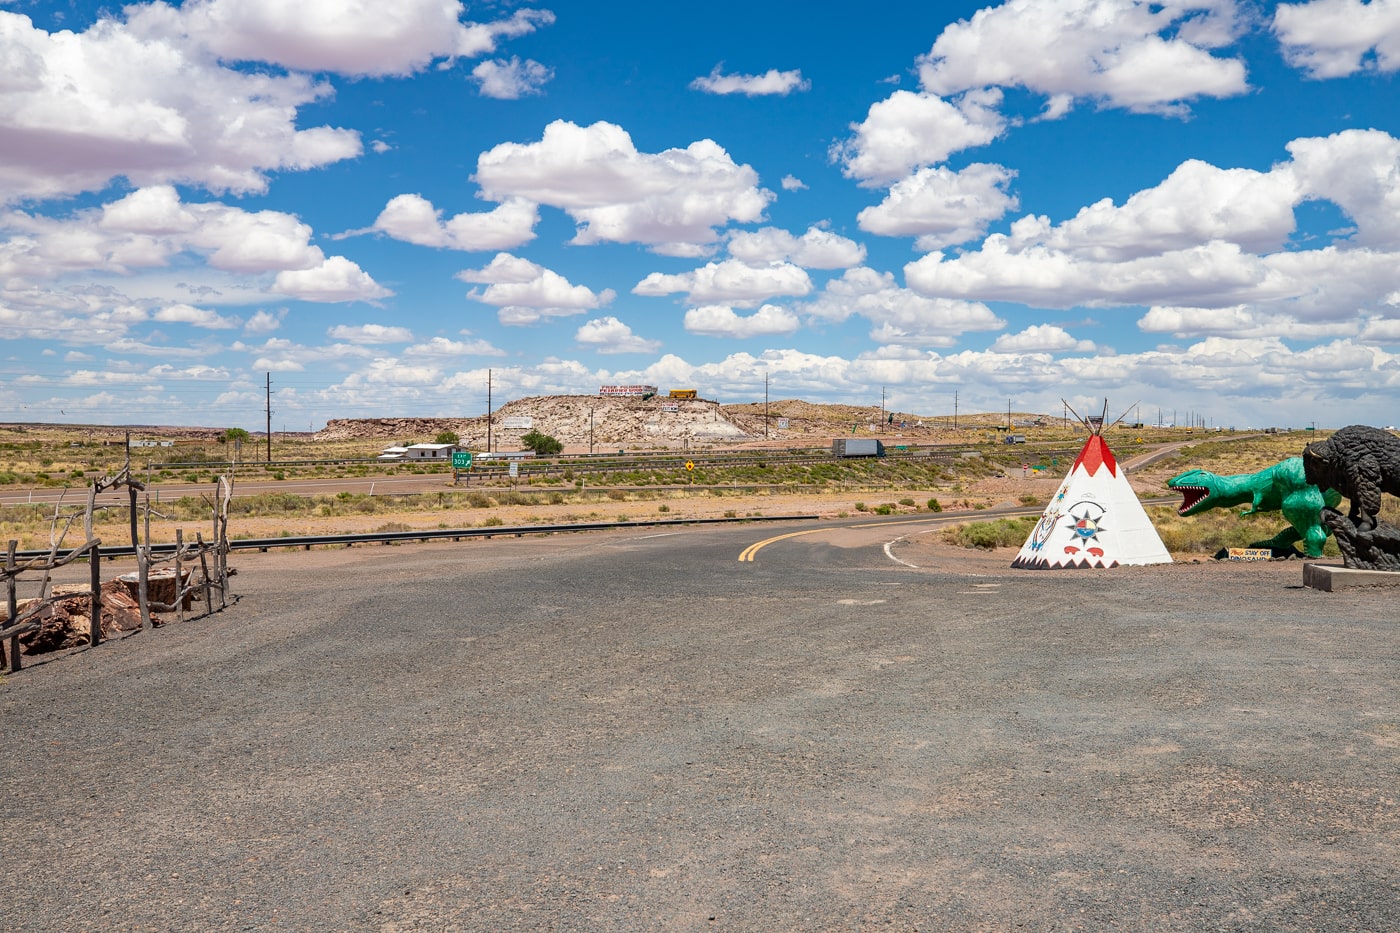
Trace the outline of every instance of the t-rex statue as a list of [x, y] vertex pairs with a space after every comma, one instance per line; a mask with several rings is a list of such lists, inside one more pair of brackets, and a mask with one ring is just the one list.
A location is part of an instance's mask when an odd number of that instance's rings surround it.
[[1302, 457], [1295, 456], [1254, 473], [1223, 476], [1204, 470], [1191, 470], [1167, 480], [1168, 487], [1182, 493], [1183, 501], [1177, 512], [1183, 516], [1198, 514], [1212, 508], [1224, 508], [1247, 504], [1251, 506], [1240, 513], [1241, 517], [1261, 512], [1280, 511], [1290, 525], [1272, 538], [1250, 545], [1254, 547], [1293, 551], [1293, 544], [1302, 540], [1307, 557], [1321, 557], [1328, 531], [1320, 516], [1323, 506], [1336, 507], [1342, 496], [1330, 488], [1324, 492], [1306, 478]]

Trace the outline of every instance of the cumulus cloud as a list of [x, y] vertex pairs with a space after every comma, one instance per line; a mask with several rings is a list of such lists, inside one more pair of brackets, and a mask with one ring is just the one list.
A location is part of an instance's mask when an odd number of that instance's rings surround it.
[[804, 296], [812, 290], [811, 280], [803, 269], [788, 262], [775, 262], [756, 267], [732, 258], [721, 262], [711, 262], [700, 268], [680, 274], [651, 273], [633, 288], [633, 294], [648, 296], [659, 296], [680, 292], [686, 293], [686, 301], [693, 304], [725, 302], [748, 308], [768, 298], [780, 295]]
[[534, 60], [522, 60], [514, 56], [508, 60], [496, 59], [482, 62], [472, 69], [472, 77], [479, 85], [481, 96], [510, 100], [541, 93], [542, 86], [554, 78], [553, 70]]
[[577, 330], [575, 338], [579, 344], [588, 347], [601, 354], [646, 353], [655, 353], [662, 345], [660, 341], [645, 339], [633, 333], [630, 327], [615, 317], [609, 316], [588, 321]]
[[732, 307], [725, 305], [706, 305], [690, 309], [685, 313], [684, 326], [687, 332], [704, 336], [740, 339], [791, 334], [797, 331], [800, 325], [797, 315], [785, 308], [769, 304], [765, 304], [752, 314], [746, 316], [737, 314]]
[[225, 273], [233, 294], [177, 282], [176, 290], [222, 303], [250, 302], [265, 299], [270, 292], [290, 295], [315, 294], [317, 301], [375, 300], [392, 294], [344, 257], [328, 256], [310, 241], [314, 231], [293, 215], [276, 211], [247, 211], [216, 202], [184, 202], [170, 185], [140, 189], [100, 207], [81, 209], [64, 218], [33, 215], [16, 210], [0, 216], [0, 232], [11, 235], [0, 244], [0, 274], [9, 278], [4, 294], [11, 297], [18, 282], [30, 283], [56, 301], [50, 283], [66, 275], [97, 272], [122, 276], [124, 290], [140, 292], [143, 273], [197, 260], [208, 270]]
[[534, 239], [534, 228], [540, 218], [535, 203], [519, 198], [510, 198], [488, 212], [460, 213], [444, 221], [441, 212], [419, 194], [402, 194], [391, 199], [369, 229], [403, 241], [419, 245], [468, 251], [498, 250], [515, 248]]
[[423, 70], [435, 60], [477, 56], [494, 51], [500, 39], [524, 35], [554, 22], [554, 14], [545, 10], [519, 10], [506, 19], [488, 23], [460, 22], [462, 4], [443, 0], [397, 0], [389, 6], [376, 0], [301, 0], [295, 4], [276, 0], [190, 0], [177, 9], [160, 3], [128, 8], [132, 26], [145, 34], [186, 38], [223, 60], [266, 62], [297, 71], [328, 72], [359, 76], [406, 76]]
[[920, 346], [951, 346], [959, 335], [969, 331], [996, 330], [1006, 326], [985, 304], [953, 299], [927, 297], [897, 285], [892, 274], [863, 267], [849, 270], [840, 278], [828, 282], [822, 294], [801, 308], [804, 312], [819, 320], [841, 322], [856, 314], [872, 323], [871, 338], [881, 343]]
[[219, 330], [239, 328], [242, 322], [237, 318], [224, 317], [210, 310], [199, 308], [184, 304], [176, 304], [159, 308], [152, 313], [151, 320], [163, 323], [183, 323], [202, 328]]
[[1235, 0], [1178, 0], [1154, 4], [1139, 0], [1010, 0], [946, 27], [918, 65], [922, 88], [930, 94], [947, 95], [985, 87], [1019, 87], [1048, 96], [1055, 111], [1067, 110], [1067, 99], [1086, 99], [1134, 111], [1181, 112], [1185, 103], [1202, 97], [1221, 98], [1243, 94], [1248, 88], [1244, 63], [1239, 59], [1216, 56], [1215, 51], [1233, 42], [1243, 26]]
[[473, 289], [468, 296], [474, 300], [498, 307], [498, 318], [503, 325], [516, 326], [536, 323], [544, 318], [574, 315], [598, 308], [611, 302], [617, 294], [610, 288], [597, 293], [582, 285], [573, 285], [564, 276], [528, 260], [505, 253], [500, 253], [484, 268], [460, 271], [456, 277], [465, 282], [487, 285], [485, 289]]
[[[1016, 301], [1039, 307], [1146, 305], [1169, 309], [1245, 309], [1254, 321], [1269, 318], [1304, 334], [1313, 324], [1352, 320], [1358, 310], [1382, 311], [1394, 289], [1391, 268], [1400, 260], [1400, 142], [1383, 132], [1352, 130], [1325, 137], [1294, 140], [1287, 147], [1293, 158], [1265, 172], [1217, 168], [1195, 160], [1184, 163], [1159, 185], [1133, 195], [1121, 206], [1102, 200], [1058, 225], [1035, 215], [1015, 221], [1008, 234], [989, 235], [978, 248], [952, 257], [937, 251], [905, 267], [908, 286], [929, 297]], [[1331, 200], [1357, 224], [1349, 235], [1316, 249], [1289, 249], [1296, 206], [1308, 200]], [[1160, 309], [1146, 319], [1150, 329], [1180, 332], [1184, 322], [1207, 327], [1204, 317]]]
[[1041, 352], [1052, 353], [1070, 351], [1092, 353], [1096, 351], [1096, 346], [1093, 341], [1076, 339], [1061, 327], [1047, 324], [1031, 326], [1015, 334], [1000, 335], [991, 347], [992, 351], [1010, 353], [1032, 353]]
[[832, 150], [831, 156], [842, 164], [844, 174], [866, 185], [885, 185], [903, 178], [916, 168], [943, 162], [955, 153], [992, 142], [1006, 130], [1006, 120], [996, 109], [1002, 102], [1001, 92], [994, 90], [971, 91], [952, 100], [938, 96], [901, 90], [871, 106], [865, 121], [851, 126], [855, 138], [837, 144]]
[[691, 89], [717, 95], [740, 94], [751, 97], [771, 95], [784, 96], [794, 91], [805, 91], [810, 89], [810, 82], [802, 78], [800, 70], [780, 71], [772, 68], [762, 75], [724, 74], [722, 63], [715, 66], [709, 75], [694, 79], [690, 85]]
[[619, 126], [601, 121], [585, 128], [561, 119], [548, 125], [538, 143], [503, 143], [481, 154], [474, 177], [486, 198], [496, 201], [518, 198], [563, 209], [578, 224], [573, 243], [585, 245], [607, 242], [647, 244], [657, 252], [691, 256], [718, 237], [714, 228], [732, 222], [749, 223], [759, 220], [774, 194], [758, 186], [758, 174], [749, 166], [736, 164], [723, 148], [711, 140], [696, 141], [684, 149], [671, 149], [655, 154], [637, 151], [629, 134]]
[[780, 184], [782, 188], [787, 191], [807, 190], [808, 186], [795, 176], [789, 174], [782, 177]]
[[337, 325], [328, 329], [327, 333], [333, 339], [361, 345], [370, 345], [407, 342], [413, 339], [411, 329], [404, 327], [368, 323], [360, 325]]
[[253, 192], [265, 191], [267, 171], [308, 169], [360, 155], [361, 143], [357, 132], [326, 126], [297, 129], [297, 109], [330, 95], [330, 87], [299, 74], [277, 75], [226, 68], [145, 19], [169, 6], [128, 7], [132, 23], [104, 18], [83, 33], [49, 33], [34, 27], [28, 17], [0, 10], [0, 60], [22, 65], [22, 78], [0, 81], [0, 133], [7, 141], [0, 162], [0, 202], [68, 195], [102, 188], [113, 178], [124, 176], [137, 186], [179, 181], [216, 191]]
[[788, 261], [805, 268], [822, 269], [848, 268], [863, 263], [867, 253], [863, 246], [820, 227], [812, 226], [800, 238], [780, 228], [767, 227], [751, 232], [736, 232], [728, 240], [728, 250], [733, 257], [749, 265]]
[[356, 301], [372, 301], [391, 296], [393, 292], [379, 285], [355, 263], [341, 256], [330, 256], [314, 268], [287, 270], [278, 273], [271, 290], [276, 293], [308, 301], [322, 303]]
[[879, 205], [863, 209], [858, 215], [858, 224], [862, 230], [885, 236], [917, 236], [916, 248], [927, 251], [959, 243], [985, 234], [990, 223], [1018, 207], [1018, 200], [1005, 190], [1016, 173], [999, 165], [975, 163], [960, 171], [927, 167], [896, 183]]
[[1395, 0], [1314, 0], [1306, 3], [1280, 4], [1275, 11], [1272, 27], [1281, 44], [1286, 60], [1315, 78], [1334, 78], [1347, 76], [1369, 66], [1380, 72], [1393, 72], [1400, 68], [1400, 3]]
[[[466, 341], [458, 341], [443, 337], [434, 337], [425, 342], [408, 347], [404, 351], [404, 356], [440, 357], [445, 358], [467, 356], [489, 356], [498, 357], [505, 356], [506, 352], [494, 346], [488, 341], [481, 339]], [[468, 332], [462, 334], [469, 336]]]

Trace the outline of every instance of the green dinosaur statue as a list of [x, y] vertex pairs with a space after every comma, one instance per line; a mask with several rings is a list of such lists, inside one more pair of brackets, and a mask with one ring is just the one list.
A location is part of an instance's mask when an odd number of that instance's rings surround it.
[[1194, 515], [1212, 508], [1225, 508], [1245, 504], [1251, 506], [1240, 513], [1241, 517], [1260, 512], [1281, 511], [1290, 525], [1272, 538], [1256, 543], [1250, 547], [1280, 549], [1296, 553], [1291, 545], [1302, 540], [1308, 557], [1320, 557], [1329, 531], [1320, 519], [1323, 506], [1335, 508], [1342, 498], [1334, 489], [1322, 490], [1306, 481], [1302, 457], [1294, 456], [1255, 473], [1224, 476], [1202, 470], [1191, 470], [1167, 480], [1168, 487], [1181, 492], [1183, 500], [1177, 512], [1183, 516]]

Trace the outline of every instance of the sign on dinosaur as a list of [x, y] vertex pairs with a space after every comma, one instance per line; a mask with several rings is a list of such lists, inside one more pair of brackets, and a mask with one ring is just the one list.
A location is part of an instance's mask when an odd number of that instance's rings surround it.
[[1335, 507], [1341, 500], [1340, 494], [1329, 488], [1324, 492], [1306, 479], [1303, 458], [1294, 456], [1257, 472], [1224, 476], [1203, 470], [1190, 470], [1167, 480], [1168, 487], [1181, 493], [1183, 498], [1177, 512], [1183, 516], [1195, 515], [1214, 508], [1231, 508], [1242, 505], [1250, 506], [1239, 513], [1241, 517], [1264, 512], [1280, 512], [1290, 525], [1271, 538], [1250, 544], [1250, 548], [1267, 548], [1296, 554], [1292, 546], [1301, 540], [1307, 557], [1320, 557], [1329, 532], [1322, 520], [1321, 512], [1324, 506]]

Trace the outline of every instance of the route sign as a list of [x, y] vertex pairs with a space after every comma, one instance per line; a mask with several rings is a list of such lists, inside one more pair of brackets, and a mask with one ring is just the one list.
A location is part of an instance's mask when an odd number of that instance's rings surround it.
[[473, 454], [469, 451], [453, 451], [452, 456], [452, 466], [454, 470], [469, 470], [472, 468]]

